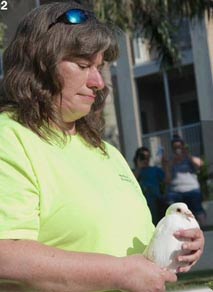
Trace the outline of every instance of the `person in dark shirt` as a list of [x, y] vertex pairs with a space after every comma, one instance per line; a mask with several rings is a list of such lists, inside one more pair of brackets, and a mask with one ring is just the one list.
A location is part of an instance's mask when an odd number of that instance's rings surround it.
[[163, 169], [159, 167], [150, 165], [150, 150], [145, 147], [139, 147], [136, 151], [134, 158], [135, 169], [133, 171], [138, 181], [145, 196], [152, 215], [152, 219], [154, 224], [156, 225], [161, 217], [159, 208], [162, 195], [161, 192], [161, 186], [166, 180], [167, 175], [166, 162], [163, 157], [162, 160]]

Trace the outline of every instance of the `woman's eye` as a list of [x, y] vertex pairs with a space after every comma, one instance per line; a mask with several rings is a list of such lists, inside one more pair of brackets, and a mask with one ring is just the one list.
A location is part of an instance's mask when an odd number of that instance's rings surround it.
[[89, 68], [91, 66], [88, 64], [78, 64], [79, 68], [84, 69]]

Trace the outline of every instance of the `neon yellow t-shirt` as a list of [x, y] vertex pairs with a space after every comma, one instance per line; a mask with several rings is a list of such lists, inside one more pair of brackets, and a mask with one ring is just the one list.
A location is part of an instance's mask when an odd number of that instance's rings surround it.
[[141, 253], [151, 238], [154, 228], [151, 220], [151, 216], [144, 197], [138, 184], [131, 170], [125, 160], [117, 149], [106, 143], [106, 149], [109, 156], [104, 156], [99, 149], [89, 147], [79, 135], [72, 136], [65, 146], [47, 143], [30, 130], [11, 119], [5, 114], [0, 114], [0, 239], [27, 239], [36, 240], [47, 245], [57, 247], [65, 250], [104, 253], [117, 256], [124, 256], [128, 254]]

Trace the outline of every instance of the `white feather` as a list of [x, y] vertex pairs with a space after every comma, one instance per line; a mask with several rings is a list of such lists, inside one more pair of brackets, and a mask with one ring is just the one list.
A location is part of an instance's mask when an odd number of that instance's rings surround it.
[[188, 208], [186, 204], [182, 203], [174, 203], [167, 209], [165, 217], [160, 220], [156, 227], [155, 231], [151, 240], [149, 244], [144, 251], [144, 255], [150, 260], [154, 262], [163, 268], [166, 268], [176, 273], [178, 267], [186, 265], [186, 263], [181, 263], [177, 261], [177, 256], [189, 253], [189, 251], [182, 249], [183, 240], [176, 238], [174, 235], [175, 232], [181, 229], [199, 228], [199, 225], [191, 212]]

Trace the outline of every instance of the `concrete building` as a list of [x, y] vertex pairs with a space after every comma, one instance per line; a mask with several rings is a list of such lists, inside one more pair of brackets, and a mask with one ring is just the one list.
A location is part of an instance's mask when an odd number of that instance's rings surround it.
[[136, 148], [143, 144], [151, 149], [154, 160], [158, 158], [156, 156], [159, 146], [164, 147], [166, 153], [170, 156], [170, 141], [173, 133], [179, 133], [184, 139], [189, 146], [190, 151], [195, 155], [204, 156], [210, 167], [213, 167], [213, 153], [211, 150], [211, 141], [213, 137], [213, 77], [212, 73], [213, 65], [213, 21], [202, 20], [191, 23], [186, 19], [181, 27], [178, 37], [180, 44], [182, 55], [182, 67], [180, 72], [177, 68], [167, 71], [160, 70], [160, 64], [156, 59], [156, 52], [150, 52], [147, 45], [146, 39], [141, 38], [130, 41], [126, 35], [123, 35], [121, 42], [121, 57], [117, 64], [112, 70], [114, 77], [115, 84], [119, 106], [118, 107], [123, 145], [123, 149], [127, 160], [131, 163]]

